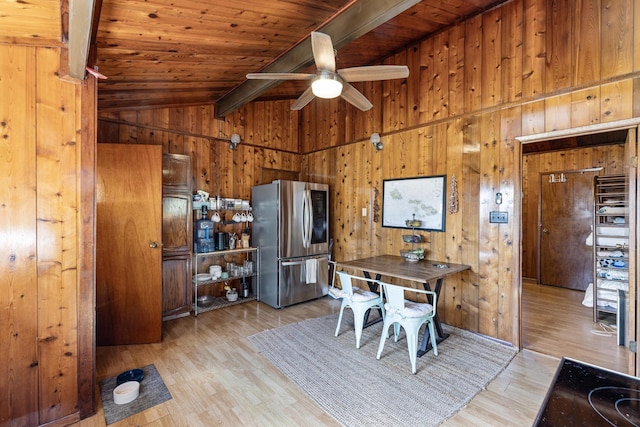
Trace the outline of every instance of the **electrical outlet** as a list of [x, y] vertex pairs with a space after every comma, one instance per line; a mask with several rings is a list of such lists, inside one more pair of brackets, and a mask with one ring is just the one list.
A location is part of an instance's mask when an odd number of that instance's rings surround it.
[[367, 215], [367, 208], [365, 207], [363, 208], [362, 209], [362, 217], [366, 217]]
[[492, 211], [494, 212], [490, 212], [490, 223], [508, 223], [508, 213], [506, 212]]

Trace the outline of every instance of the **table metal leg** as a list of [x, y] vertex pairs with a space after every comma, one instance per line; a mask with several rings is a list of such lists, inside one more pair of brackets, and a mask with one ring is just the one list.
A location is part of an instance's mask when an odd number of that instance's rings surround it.
[[[429, 328], [425, 324], [425, 330], [422, 341], [421, 346], [417, 353], [418, 358], [422, 356], [432, 349], [430, 339], [430, 335]], [[433, 308], [436, 309], [436, 313], [433, 319], [434, 324], [436, 331], [436, 345], [448, 338], [449, 334], [444, 333], [441, 324], [439, 317], [436, 307]], [[443, 279], [440, 278], [436, 280], [436, 282], [434, 291], [439, 300], [439, 297], [442, 285]], [[425, 290], [431, 291], [430, 284], [426, 281], [423, 285]], [[429, 303], [433, 304], [432, 298], [429, 298]]]
[[[380, 280], [381, 276], [380, 274], [376, 274], [376, 278], [372, 280], [369, 272], [365, 271], [363, 273], [366, 279], [368, 279], [368, 284], [370, 291], [374, 292], [378, 292], [378, 284], [376, 281]], [[379, 317], [375, 319], [370, 322], [368, 321], [369, 315], [371, 310], [369, 309], [365, 314], [363, 325], [363, 329], [377, 323], [381, 322], [383, 320], [382, 315], [381, 309], [378, 308]]]

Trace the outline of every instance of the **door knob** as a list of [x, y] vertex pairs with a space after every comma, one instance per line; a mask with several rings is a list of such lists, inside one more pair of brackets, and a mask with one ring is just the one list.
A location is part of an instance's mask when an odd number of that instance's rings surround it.
[[542, 232], [548, 234], [549, 232], [549, 231], [545, 226], [542, 230]]
[[158, 248], [159, 246], [160, 245], [156, 242], [151, 242], [149, 246], [151, 247], [149, 248]]

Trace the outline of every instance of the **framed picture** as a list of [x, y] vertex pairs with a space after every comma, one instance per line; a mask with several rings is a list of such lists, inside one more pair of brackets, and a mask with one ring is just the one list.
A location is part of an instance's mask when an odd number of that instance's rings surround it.
[[[383, 180], [383, 195], [382, 226], [387, 227], [415, 229], [433, 231], [445, 231], [445, 223], [446, 175]], [[415, 219], [415, 227], [411, 226], [410, 222]]]

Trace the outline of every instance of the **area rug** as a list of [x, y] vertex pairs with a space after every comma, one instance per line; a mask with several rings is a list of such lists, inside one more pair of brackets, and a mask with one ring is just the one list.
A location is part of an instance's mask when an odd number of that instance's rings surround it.
[[382, 322], [364, 329], [360, 349], [356, 349], [351, 310], [345, 310], [339, 337], [334, 336], [338, 315], [334, 314], [289, 325], [252, 335], [248, 338], [256, 348], [285, 375], [293, 381], [328, 413], [344, 426], [436, 426], [457, 412], [505, 368], [517, 352], [516, 348], [486, 337], [446, 325], [442, 329], [451, 336], [438, 345], [438, 357], [431, 351], [416, 361], [417, 374], [412, 375], [404, 331], [396, 344], [391, 336], [387, 341], [379, 361], [375, 359], [382, 329]]
[[117, 385], [117, 376], [112, 377], [104, 380], [99, 383], [101, 394], [102, 403], [105, 419], [107, 425], [111, 424], [171, 399], [172, 397], [156, 368], [153, 364], [143, 366], [144, 378], [140, 384], [140, 395], [133, 401], [126, 404], [115, 404], [113, 400], [113, 391]]

